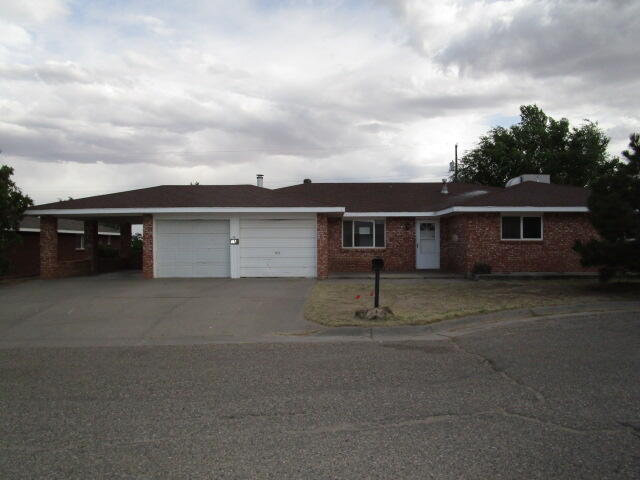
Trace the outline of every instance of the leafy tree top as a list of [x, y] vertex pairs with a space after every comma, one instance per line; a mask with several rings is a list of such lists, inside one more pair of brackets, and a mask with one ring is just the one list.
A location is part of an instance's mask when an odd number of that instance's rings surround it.
[[13, 168], [3, 165], [0, 168], [0, 231], [17, 231], [25, 210], [29, 207], [33, 205], [31, 198], [25, 195], [23, 195], [21, 191], [11, 179], [14, 172]]
[[462, 157], [457, 179], [459, 181], [496, 186], [504, 186], [509, 179], [524, 174], [550, 174], [552, 183], [587, 186], [606, 173], [614, 171], [619, 163], [618, 158], [611, 158], [607, 152], [609, 139], [596, 123], [587, 120], [579, 127], [572, 127], [566, 117], [558, 120], [546, 115], [537, 105], [520, 106], [521, 122], [508, 128], [496, 127], [480, 138], [478, 145]]

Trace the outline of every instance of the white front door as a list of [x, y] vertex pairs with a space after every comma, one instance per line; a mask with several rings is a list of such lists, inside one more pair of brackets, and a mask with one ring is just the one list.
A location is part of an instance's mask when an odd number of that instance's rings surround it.
[[416, 268], [421, 269], [436, 269], [440, 268], [440, 243], [439, 220], [418, 220], [416, 223]]

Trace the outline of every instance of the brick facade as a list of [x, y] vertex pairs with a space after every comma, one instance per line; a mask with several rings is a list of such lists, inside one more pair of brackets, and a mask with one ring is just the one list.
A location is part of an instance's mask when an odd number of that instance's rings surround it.
[[146, 278], [154, 278], [153, 246], [154, 241], [153, 238], [153, 216], [149, 214], [145, 214], [143, 217], [143, 257], [142, 262], [143, 276]]
[[535, 241], [501, 240], [501, 215], [497, 213], [479, 213], [453, 216], [441, 219], [441, 265], [443, 270], [465, 273], [471, 272], [476, 263], [484, 263], [490, 265], [493, 273], [538, 272], [551, 272], [564, 273], [594, 271], [580, 265], [580, 257], [572, 248], [576, 240], [586, 241], [598, 235], [590, 223], [586, 213], [544, 213], [543, 218], [543, 240]]
[[40, 276], [45, 279], [54, 278], [57, 276], [58, 255], [58, 245], [57, 218], [50, 216], [42, 216], [40, 219]]
[[325, 279], [328, 277], [329, 269], [329, 244], [328, 221], [327, 214], [317, 214], [317, 271], [317, 279]]
[[[501, 240], [501, 217], [499, 213], [479, 213], [475, 214], [460, 214], [440, 219], [440, 244], [441, 270], [460, 273], [470, 273], [476, 263], [485, 263], [491, 266], [494, 273], [541, 272], [552, 272], [565, 273], [593, 271], [580, 265], [580, 257], [572, 248], [576, 240], [587, 240], [598, 235], [590, 224], [587, 213], [546, 213], [543, 217], [543, 241]], [[403, 272], [416, 271], [416, 257], [415, 217], [398, 218], [388, 217], [386, 221], [386, 248], [342, 248], [342, 218], [329, 218], [328, 224], [329, 238], [329, 272], [371, 272], [371, 260], [376, 257], [384, 258], [386, 271]]]
[[[35, 276], [40, 275], [40, 236], [39, 232], [26, 232], [22, 231], [18, 233], [19, 239], [11, 248], [8, 255], [9, 261], [9, 269], [4, 277], [13, 278]], [[58, 266], [63, 262], [82, 261], [86, 260], [86, 251], [78, 248], [80, 234], [66, 233], [58, 233], [57, 255], [58, 261]], [[111, 248], [118, 248], [120, 244], [118, 236], [113, 236], [99, 235], [99, 244], [104, 245], [110, 244]], [[104, 271], [99, 262], [99, 272]]]
[[329, 272], [371, 272], [371, 259], [378, 257], [384, 258], [384, 271], [401, 272], [414, 271], [416, 265], [415, 248], [415, 217], [388, 217], [385, 222], [386, 236], [385, 248], [342, 248], [342, 218], [330, 218], [328, 223], [329, 239]]

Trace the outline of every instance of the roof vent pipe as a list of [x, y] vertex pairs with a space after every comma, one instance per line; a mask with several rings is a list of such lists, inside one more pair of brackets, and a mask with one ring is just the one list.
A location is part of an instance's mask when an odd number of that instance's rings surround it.
[[308, 178], [305, 178], [303, 181], [304, 184], [308, 184], [312, 183], [312, 180]]
[[443, 183], [441, 191], [442, 194], [448, 194], [447, 179], [442, 179], [442, 183]]
[[262, 188], [263, 186], [263, 181], [264, 175], [262, 174], [257, 174], [257, 186]]

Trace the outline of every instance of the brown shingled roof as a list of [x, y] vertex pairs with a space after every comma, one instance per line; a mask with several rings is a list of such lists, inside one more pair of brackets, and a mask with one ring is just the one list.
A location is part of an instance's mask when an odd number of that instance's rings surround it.
[[525, 182], [509, 188], [493, 187], [461, 183], [448, 183], [448, 194], [441, 193], [442, 183], [308, 183], [272, 190], [251, 185], [168, 185], [71, 200], [35, 206], [33, 210], [60, 209], [142, 208], [235, 207], [345, 207], [348, 212], [433, 212], [455, 206], [587, 207], [588, 189], [576, 187], [532, 182]]
[[335, 204], [328, 204], [294, 192], [289, 193], [276, 191], [251, 185], [164, 185], [148, 188], [58, 202], [34, 206], [31, 210], [60, 209], [136, 208], [214, 207], [317, 207], [340, 206]]
[[449, 194], [441, 194], [442, 184], [438, 183], [306, 183], [282, 188], [277, 191], [307, 195], [315, 199], [345, 206], [347, 211], [354, 212], [430, 212], [461, 204], [477, 195], [482, 196], [503, 189], [472, 184], [458, 183], [447, 183]]
[[534, 182], [525, 182], [520, 184], [493, 192], [485, 196], [474, 197], [465, 202], [463, 206], [512, 206], [517, 207], [521, 206], [548, 207], [586, 207], [590, 191], [586, 188], [564, 185], [550, 184]]
[[442, 183], [310, 183], [281, 188], [279, 191], [305, 194], [322, 201], [326, 201], [345, 206], [347, 212], [432, 212], [455, 206], [506, 206], [549, 207], [554, 206], [565, 207], [586, 207], [589, 190], [578, 187], [530, 182], [526, 182], [509, 188], [483, 186], [474, 184], [456, 183], [447, 184], [448, 194], [441, 193]]

